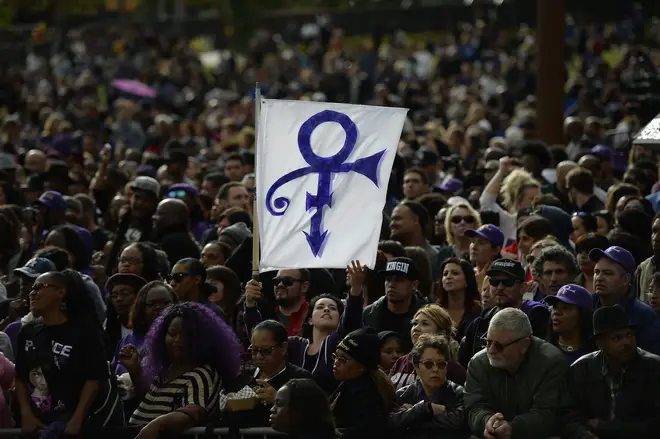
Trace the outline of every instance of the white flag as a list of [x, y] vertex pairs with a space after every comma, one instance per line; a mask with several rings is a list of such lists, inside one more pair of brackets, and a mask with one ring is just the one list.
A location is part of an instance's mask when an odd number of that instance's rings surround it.
[[368, 267], [374, 268], [382, 220], [382, 215], [390, 174], [408, 109], [299, 101], [273, 100], [262, 99], [257, 129], [257, 200], [261, 251], [260, 272], [288, 268], [344, 268], [353, 260], [358, 260]]

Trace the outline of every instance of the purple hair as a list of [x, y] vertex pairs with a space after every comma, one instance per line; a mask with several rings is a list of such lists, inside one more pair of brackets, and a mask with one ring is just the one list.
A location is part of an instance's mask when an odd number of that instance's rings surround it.
[[215, 368], [219, 374], [224, 388], [231, 388], [238, 376], [240, 370], [242, 347], [235, 333], [227, 323], [204, 305], [191, 302], [185, 302], [172, 305], [165, 309], [152, 324], [142, 348], [142, 375], [149, 383], [158, 380], [162, 382], [165, 378], [170, 363], [167, 353], [165, 340], [168, 329], [172, 321], [177, 317], [181, 317], [185, 345], [188, 357], [195, 366], [208, 364]]

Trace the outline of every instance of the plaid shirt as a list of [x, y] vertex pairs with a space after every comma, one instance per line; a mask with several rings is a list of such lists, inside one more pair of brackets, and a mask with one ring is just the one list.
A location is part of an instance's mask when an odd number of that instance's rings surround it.
[[616, 373], [612, 373], [608, 370], [607, 366], [603, 360], [601, 372], [605, 380], [608, 385], [610, 392], [611, 403], [610, 410], [610, 420], [614, 420], [616, 413], [616, 404], [617, 399], [621, 394], [621, 390], [623, 382], [623, 378], [625, 373], [625, 368], [623, 368]]

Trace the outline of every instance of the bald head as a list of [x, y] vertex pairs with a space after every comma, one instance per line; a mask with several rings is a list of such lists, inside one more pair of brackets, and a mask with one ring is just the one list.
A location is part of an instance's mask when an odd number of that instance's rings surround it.
[[168, 228], [176, 226], [184, 226], [188, 224], [188, 219], [189, 211], [187, 205], [182, 200], [173, 198], [168, 198], [159, 203], [153, 218], [154, 226], [158, 231], [163, 231]]
[[47, 159], [45, 153], [42, 151], [33, 149], [28, 151], [25, 157], [25, 164], [24, 168], [30, 172], [37, 173], [41, 173], [45, 172], [46, 168], [46, 163]]
[[597, 157], [591, 154], [587, 154], [578, 161], [578, 165], [583, 168], [587, 169], [591, 172], [594, 177], [598, 176], [600, 173], [601, 160]]

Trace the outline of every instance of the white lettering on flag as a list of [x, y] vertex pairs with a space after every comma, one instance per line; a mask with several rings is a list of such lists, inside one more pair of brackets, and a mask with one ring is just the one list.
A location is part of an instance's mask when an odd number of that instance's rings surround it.
[[260, 271], [288, 268], [344, 268], [353, 260], [359, 260], [369, 268], [374, 268], [388, 183], [407, 109], [298, 101], [269, 100], [263, 99], [261, 104], [257, 136], [257, 199], [261, 252]]

